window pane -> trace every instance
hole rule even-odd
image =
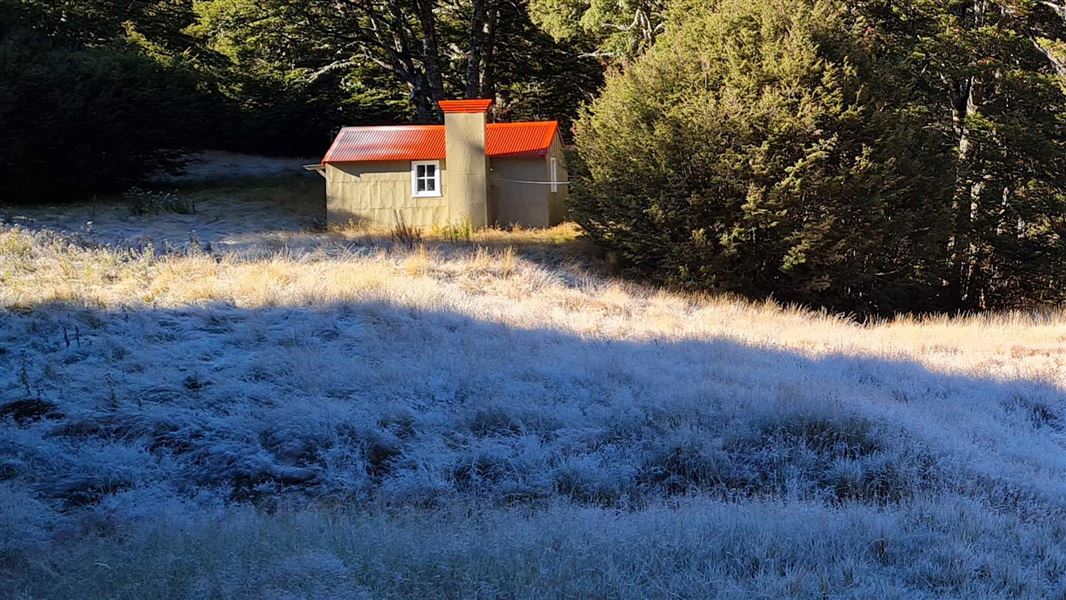
[[[438,166],[434,164],[413,164],[413,176],[414,194],[426,194],[435,195],[439,190],[437,179],[439,172]]]

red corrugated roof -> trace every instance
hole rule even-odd
[[[494,123],[486,125],[486,154],[493,158],[536,157],[546,155],[557,133],[558,125],[556,121],[539,122]]]
[[[399,160],[429,160],[445,158],[444,127],[439,125],[411,126],[346,127],[340,131],[322,161],[323,164],[328,163]]]
[[[341,130],[323,159],[322,164],[331,163],[402,160],[432,160],[445,158],[445,129],[443,125],[411,125],[401,126],[349,127]],[[539,122],[494,123],[486,125],[486,154],[491,158],[512,158],[546,156],[558,129],[558,123],[554,121]]]

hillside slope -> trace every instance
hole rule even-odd
[[[226,253],[99,247],[67,237],[0,227],[0,545],[0,585],[16,597],[753,597],[1046,597],[1066,591],[1066,314],[895,321],[863,326],[832,316],[724,298],[687,297],[603,278],[542,248],[509,248],[501,235],[484,245],[438,242],[413,247],[337,234],[294,234]]]

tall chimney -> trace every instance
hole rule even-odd
[[[438,103],[444,115],[446,155],[445,169],[447,180],[446,192],[449,209],[449,219],[453,224],[468,223],[477,229],[488,226],[488,161],[485,150],[486,114],[492,103],[492,99],[470,99],[466,100],[443,100]]]

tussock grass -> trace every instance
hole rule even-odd
[[[465,506],[443,512],[412,511],[398,516],[321,511],[264,515],[241,509],[208,518],[166,515],[117,544],[77,543],[55,549],[67,576],[58,580],[35,568],[26,586],[13,591],[41,598],[98,597],[116,598],[472,598],[754,598],[989,598],[1054,596],[1058,585],[1040,586],[1050,574],[1061,575],[1065,566],[1055,554],[1062,532],[1012,520],[960,497],[916,502],[912,511],[885,511],[857,504],[835,509],[808,503],[725,503],[697,499],[623,512],[564,504],[529,513],[502,509],[472,510]]]
[[[372,232],[342,230],[228,247],[161,248],[151,243],[98,246],[74,237],[0,227],[0,513],[0,584],[15,597],[753,597],[1047,597],[1057,595],[1066,566],[1066,449],[1066,315],[1061,312],[891,319],[862,325],[839,316],[719,296],[678,294],[601,276],[572,256],[575,230],[472,233],[469,241],[430,231],[409,245]]]

